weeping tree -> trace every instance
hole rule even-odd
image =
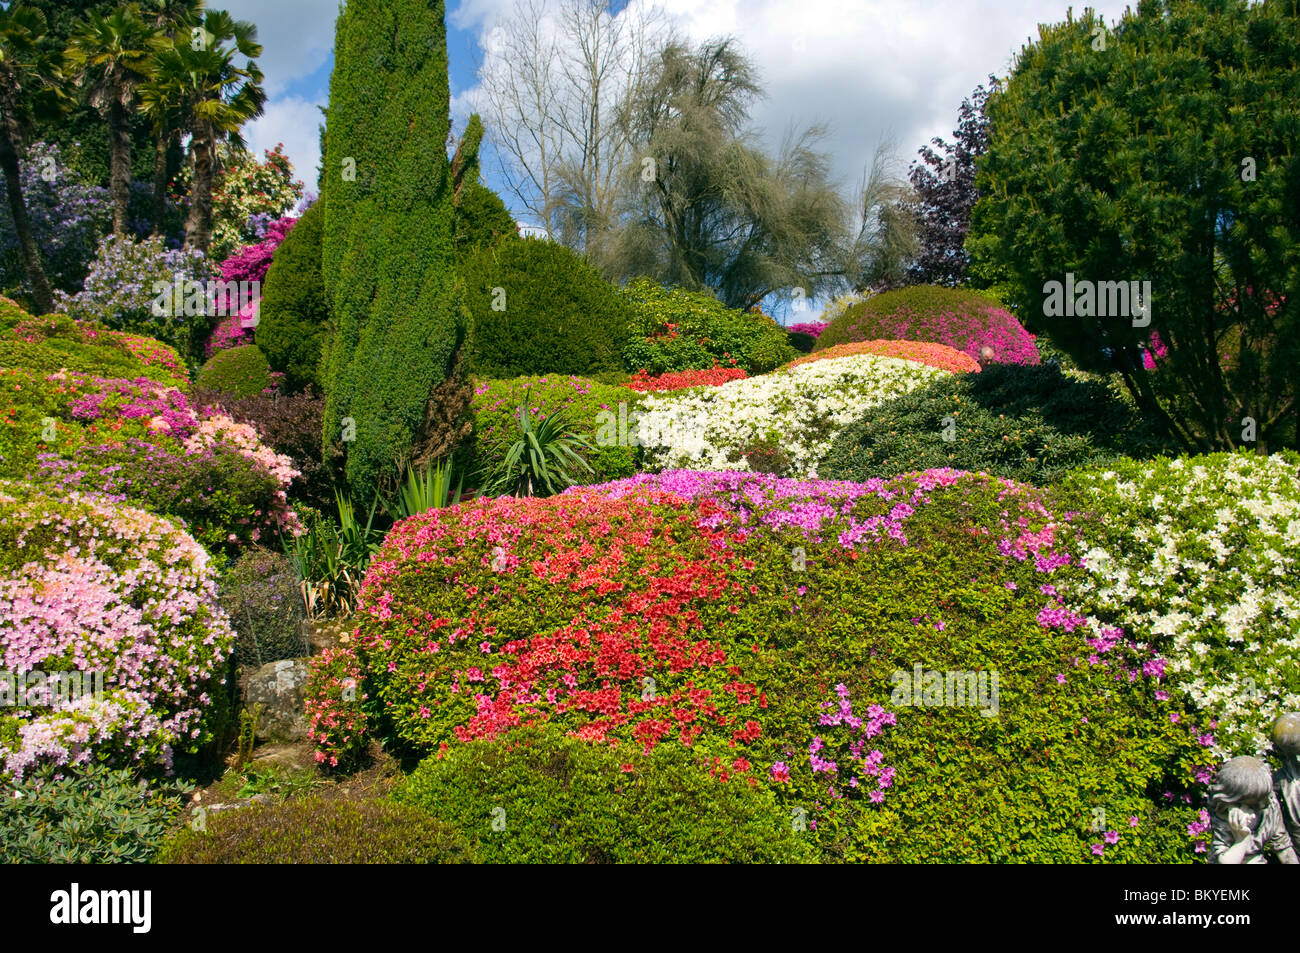
[[[980,193],[968,242],[976,263],[1003,269],[1014,277],[1016,302],[1026,320],[1043,328],[1083,366],[1117,371],[1143,411],[1188,449],[1296,446],[1300,355],[1300,103],[1300,7],[1295,0],[1145,0],[1110,27],[1092,13],[1040,29],[1039,40],[1021,50],[1006,87],[989,99],[990,141],[976,180]]]
[[[351,0],[339,14],[325,138],[322,187],[325,210],[321,266],[335,330],[325,362],[326,404],[324,434],[327,457],[341,460],[347,483],[361,500],[393,491],[404,463],[439,455],[459,434],[457,404],[466,397],[455,370],[465,335],[465,315],[454,289],[454,186],[446,150],[449,133],[449,92],[443,3],[426,0]]]
[[[754,66],[730,38],[707,42],[693,50],[677,41],[667,44],[634,92],[626,114],[633,146],[623,179],[624,195],[618,221],[595,261],[609,277],[620,279],[646,274],[664,283],[694,289],[709,289],[731,307],[749,308],[776,290],[800,288],[810,297],[844,281],[848,206],[829,181],[829,157],[815,148],[826,131],[817,125],[787,138],[775,156],[763,151],[748,128],[749,105],[762,93]]]

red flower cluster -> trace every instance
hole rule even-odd
[[[644,369],[636,372],[626,386],[634,391],[643,392],[664,392],[705,385],[715,386],[734,380],[744,379],[748,376],[742,368],[716,365],[712,368],[668,373],[655,376],[649,375]]]

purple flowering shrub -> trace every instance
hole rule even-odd
[[[816,321],[812,322],[802,322],[786,326],[787,333],[805,334],[814,338],[818,338],[827,325],[827,322],[821,321]]]
[[[34,238],[47,276],[53,288],[71,292],[79,288],[95,255],[98,239],[111,226],[112,204],[108,189],[87,182],[68,165],[57,145],[36,141],[30,145],[22,159],[20,170],[21,187]],[[26,286],[26,275],[9,204],[0,201],[0,287],[10,292]]]
[[[68,764],[103,762],[151,771],[170,770],[173,754],[196,750],[205,742],[204,715],[219,691],[235,634],[217,601],[216,579],[209,557],[197,541],[173,522],[138,509],[75,493],[51,497],[21,483],[0,482],[0,651],[0,669],[16,679],[0,690],[18,691],[16,678],[22,676],[23,703],[0,709],[0,774],[21,777],[39,763]],[[72,689],[44,687],[31,673],[91,673],[91,679]]]
[[[965,353],[983,363],[1036,364],[1041,360],[1034,339],[1011,313],[993,301],[971,291],[922,285],[886,292],[851,305],[833,319],[818,336],[814,350],[819,351],[840,344],[882,339],[906,340],[947,345]]]
[[[77,320],[99,322],[111,329],[146,335],[168,344],[187,357],[196,352],[196,343],[206,340],[212,319],[206,315],[188,316],[169,307],[170,296],[162,300],[162,314],[156,314],[154,306],[160,296],[154,284],[180,282],[183,293],[188,281],[208,281],[213,273],[207,257],[195,249],[168,249],[160,236],[138,241],[109,234],[102,240],[81,290],[75,294],[56,293],[56,305]]]
[[[726,531],[735,555],[733,614],[709,633],[737,667],[736,679],[763,693],[762,736],[746,751],[759,775],[807,825],[828,859],[848,861],[1187,862],[1204,848],[1196,829],[1199,790],[1214,759],[1207,732],[1169,683],[1168,663],[1119,627],[1090,616],[1064,596],[1086,571],[1072,555],[1077,516],[1051,510],[1042,491],[1011,481],[947,469],[861,483],[783,479],[761,474],[669,471],[566,492],[614,498],[693,500],[701,530]],[[607,559],[605,547],[595,546],[591,560]],[[585,573],[580,563],[568,568],[574,579]]]
[[[145,379],[106,379],[77,374],[50,374],[15,369],[0,371],[0,477],[29,480],[65,492],[97,493],[165,515],[183,518],[190,532],[214,554],[226,554],[255,543],[273,541],[280,532],[297,532],[298,522],[286,498],[289,484],[298,474],[290,459],[267,448],[253,428],[207,408],[196,408],[182,391]]]

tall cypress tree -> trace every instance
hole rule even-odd
[[[346,479],[355,496],[367,501],[376,490],[389,489],[404,462],[437,453],[429,421],[446,417],[446,408],[432,406],[439,397],[459,389],[440,386],[453,374],[465,335],[465,315],[454,289],[453,190],[446,149],[450,128],[444,4],[433,0],[349,0],[338,17],[321,186],[326,207],[321,265],[335,329],[325,365],[326,408],[324,437],[327,454],[343,452]]]

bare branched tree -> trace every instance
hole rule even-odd
[[[662,45],[672,39],[667,17],[660,8],[634,2],[615,15],[608,0],[518,0],[510,15],[492,30],[480,76],[484,99],[481,111],[502,166],[503,179],[517,203],[560,241],[589,253],[594,252],[613,217],[618,175],[627,160],[628,140],[626,116],[629,94]]]

